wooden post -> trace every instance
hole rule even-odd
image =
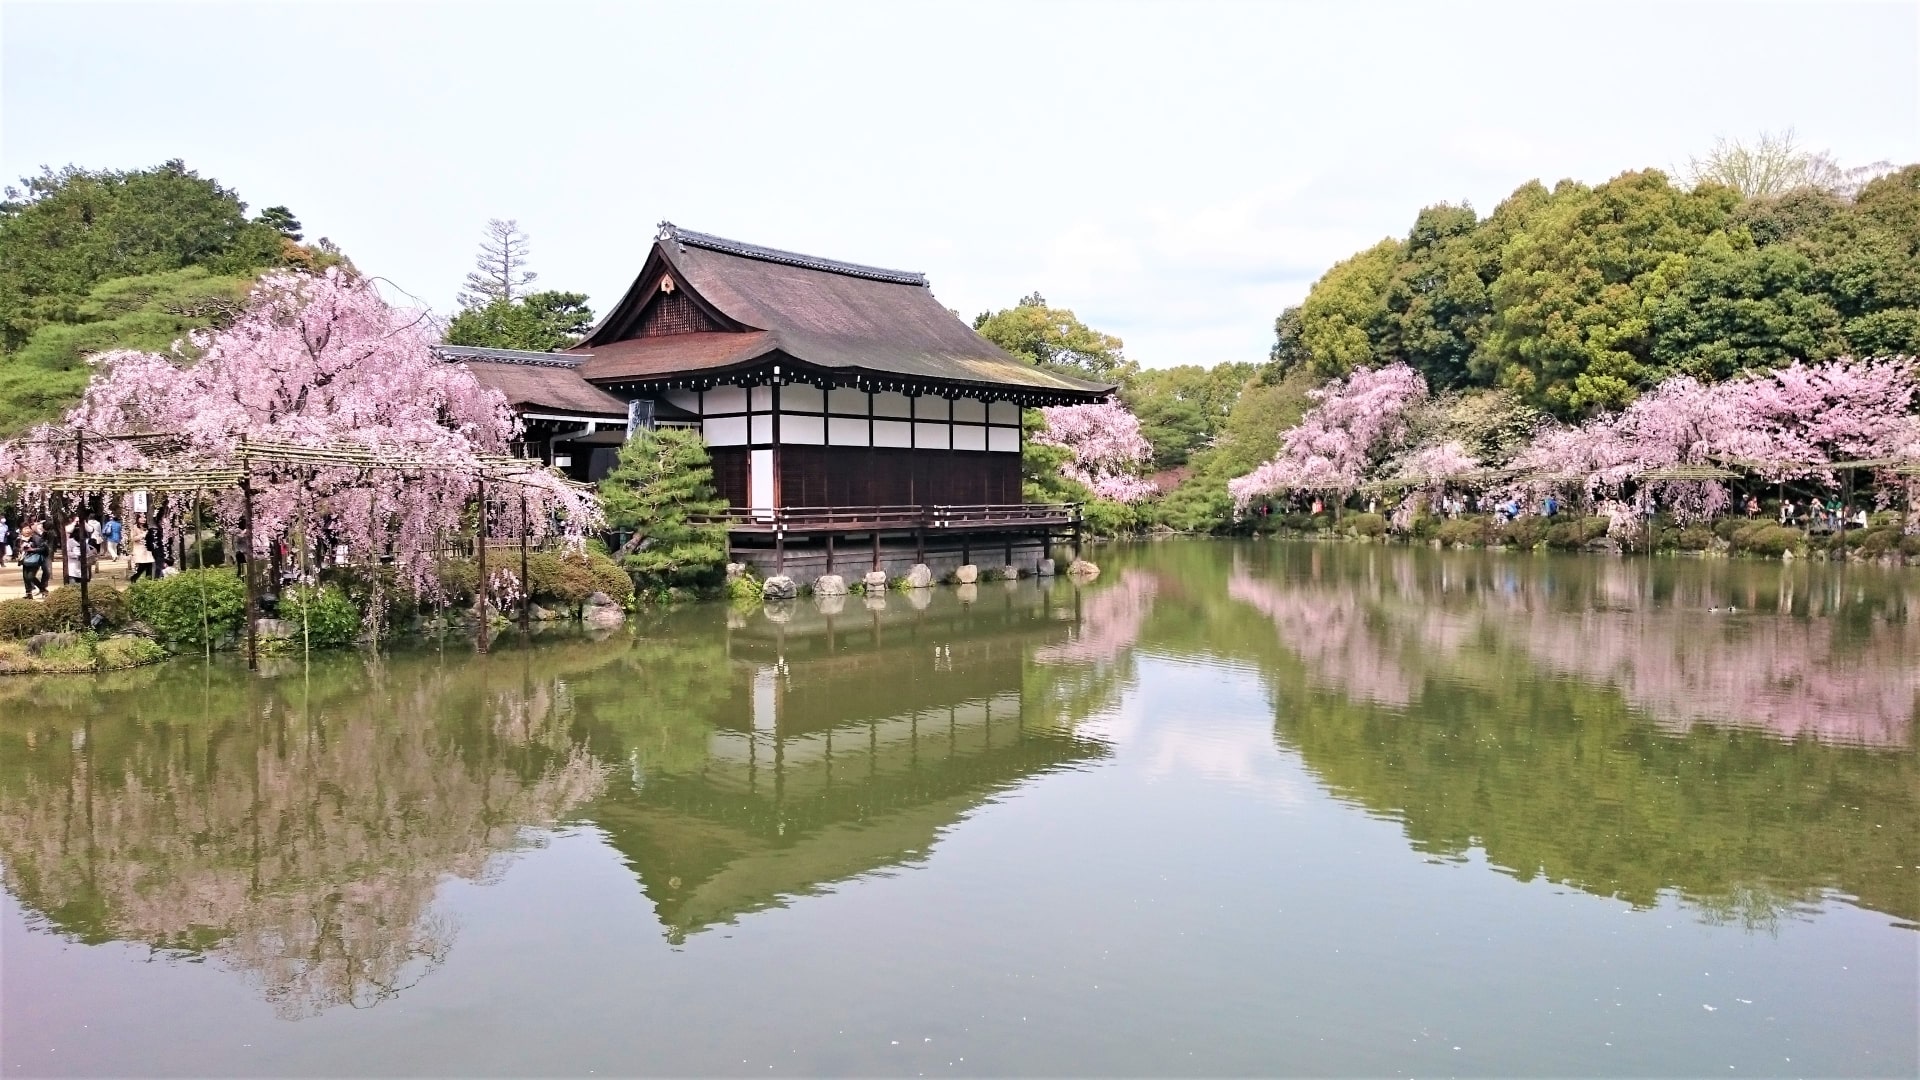
[[[831,575],[834,571],[835,535],[829,531],[826,535],[826,572]]]
[[[80,598],[83,630],[88,630],[92,628],[89,587],[90,572],[89,553],[87,546],[88,539],[83,529],[79,543],[80,561]],[[84,429],[76,431],[76,474],[84,474]],[[82,505],[85,506],[84,491],[82,497]]]
[[[531,594],[528,565],[528,538],[529,526],[527,498],[523,487],[520,494],[521,533],[520,538],[520,587],[522,591],[520,610],[520,624],[523,632],[530,630]]]
[[[241,549],[245,559],[244,568],[247,659],[249,670],[258,670],[256,559],[254,555],[254,520],[252,512],[252,493],[250,479],[250,468],[246,452],[246,436],[242,435],[240,460],[242,468],[240,483],[243,500],[243,522],[244,532]]]
[[[1836,534],[1839,539],[1839,559],[1844,562],[1847,557],[1847,515],[1853,512],[1853,469],[1846,469],[1839,501],[1839,523]],[[86,598],[86,586],[81,583],[81,598]]]
[[[871,537],[872,556],[870,570],[875,571],[880,570],[881,558],[881,535],[877,526]]]
[[[1072,528],[1071,542],[1072,546],[1072,561],[1077,563],[1080,559],[1081,549],[1081,512],[1078,504],[1074,504],[1071,520]]]
[[[776,553],[775,569],[777,575],[784,575],[784,553],[785,549],[784,542],[785,530],[783,525],[776,523],[774,527],[775,531]]]
[[[488,650],[488,624],[486,606],[486,596],[488,587],[486,546],[487,542],[487,512],[485,478],[481,476],[477,483],[478,495],[478,508],[476,518],[476,541],[477,581],[475,602],[478,624],[477,650],[485,654]]]

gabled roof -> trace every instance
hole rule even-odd
[[[482,385],[499,390],[517,412],[545,412],[601,418],[627,418],[627,402],[583,380],[580,369],[585,358],[564,353],[547,353],[441,345],[433,349],[442,360],[463,363]]]
[[[1115,387],[1062,375],[1030,365],[981,337],[935,300],[923,274],[865,266],[751,245],[678,228],[666,222],[633,286],[572,352],[588,355],[581,374],[602,384],[664,381],[679,376],[750,366],[778,357],[826,371],[937,382],[1065,402],[1103,400]],[[692,306],[693,332],[641,335],[650,307],[679,291]]]

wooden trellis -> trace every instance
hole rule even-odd
[[[236,463],[209,465],[183,460],[171,465],[165,460],[139,468],[88,471],[85,467],[87,442],[134,442],[163,453],[183,454],[187,447],[179,433],[164,432],[106,435],[81,430],[71,438],[35,440],[31,444],[74,448],[74,470],[20,478],[17,483],[48,492],[53,502],[50,510],[59,527],[63,578],[70,576],[61,493],[124,494],[138,491],[195,494],[197,502],[208,491],[239,489],[242,496],[242,511],[248,666],[258,667],[258,584],[253,530],[252,479],[255,467],[280,465],[308,469],[336,468],[397,473],[458,473],[476,480],[480,508],[475,548],[478,577],[475,602],[480,626],[478,648],[487,651],[486,603],[487,583],[486,487],[489,482],[520,486],[520,581],[525,592],[528,578],[528,505],[525,491],[534,476],[585,493],[593,486],[575,482],[538,461],[504,455],[477,455],[469,461],[452,462],[402,455],[357,443],[339,441],[312,445],[240,436],[234,451]],[[91,625],[90,574],[84,567],[79,580],[83,621]],[[528,628],[530,600],[523,600],[520,614],[522,629]]]

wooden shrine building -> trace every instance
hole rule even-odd
[[[710,450],[718,491],[728,504],[731,546],[742,560],[807,581],[821,573],[900,572],[914,561],[956,565],[981,551],[983,564],[1038,562],[1048,539],[1077,524],[1077,508],[1021,504],[1022,409],[1105,401],[1115,388],[1039,369],[985,340],[939,303],[924,276],[765,248],[664,225],[630,289],[575,348],[555,354],[443,347],[445,358],[467,363],[482,382],[500,388],[527,425],[524,451],[587,481],[604,475],[626,434],[640,426],[698,425]]]

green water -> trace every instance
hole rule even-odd
[[[342,655],[262,673],[189,662],[93,679],[0,682],[0,1070],[6,1075],[1130,1074],[1913,1075],[1920,1071],[1920,757],[1920,574],[1777,564],[1518,556],[1363,546],[1184,542],[1098,551],[1099,582],[1003,583],[739,614],[718,606],[643,619],[611,636],[417,648],[375,660]]]

